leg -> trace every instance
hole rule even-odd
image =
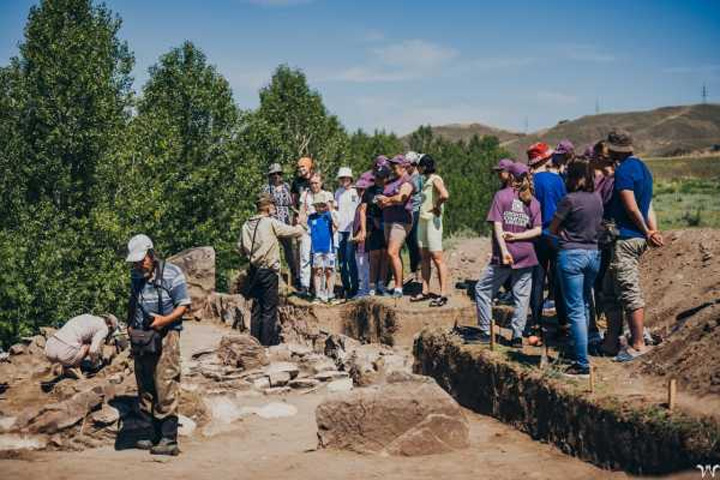
[[[378,278],[380,274],[380,250],[371,250],[369,253],[369,290],[375,290]]]
[[[321,300],[325,299],[324,298],[323,281],[323,276],[324,274],[323,269],[313,265],[312,271],[313,279],[313,285],[315,293],[315,297]]]
[[[155,416],[161,423],[162,438],[173,442],[177,441],[179,393],[181,371],[180,364],[180,332],[170,329],[162,340],[162,351],[157,362],[154,373],[154,378],[157,391],[157,397],[155,405]]]
[[[532,287],[532,267],[528,268],[512,270],[511,272],[513,279],[512,293],[514,306],[514,310],[511,321],[513,335],[513,339],[521,338],[526,325],[527,317],[527,312],[529,305]]]
[[[362,250],[357,248],[355,257],[357,266],[358,274],[358,295],[367,295],[369,291],[369,263],[368,254]]]
[[[384,292],[386,287],[385,281],[388,275],[388,265],[387,250],[383,248],[382,250],[379,250],[378,259],[379,269],[378,267],[377,290],[380,292]]]
[[[261,341],[262,324],[262,299],[265,294],[263,290],[256,284],[256,291],[252,306],[251,312],[250,335],[260,341]]]
[[[511,274],[510,268],[496,265],[488,265],[482,277],[475,286],[475,294],[476,308],[479,328],[486,334],[490,334],[490,327],[492,315],[492,300],[502,284]]]
[[[531,315],[532,319],[529,327],[542,326],[542,314],[544,297],[545,281],[549,259],[547,253],[547,249],[545,245],[546,239],[540,236],[534,243],[535,252],[538,259],[538,264],[533,268],[532,277],[531,298],[530,302],[531,308]]]
[[[603,303],[607,326],[603,342],[602,349],[605,354],[612,355],[616,355],[619,350],[619,345],[623,322],[623,312],[618,289],[617,288],[618,283],[616,279],[617,273],[611,262],[603,280]]]
[[[337,251],[337,259],[339,263],[340,269],[342,287],[346,297],[348,296],[352,288],[351,284],[349,262],[350,258],[348,254],[349,238],[349,232],[339,232],[339,243]]]
[[[327,264],[324,270],[325,275],[326,295],[328,299],[333,299],[335,296],[334,290],[335,286],[335,272],[334,265],[331,263],[332,266],[328,267]]]
[[[646,239],[634,238],[625,240],[619,240],[616,244],[617,274],[616,278],[618,285],[620,301],[627,316],[631,335],[631,345],[635,350],[642,351],[646,348],[643,334],[644,326],[644,300],[640,286],[639,263],[641,257],[647,248]]]
[[[411,273],[416,274],[421,263],[421,252],[418,243],[419,211],[413,211],[413,223],[406,241],[406,247],[407,245],[410,261],[410,269]]]
[[[421,270],[422,280],[422,294],[425,295],[429,294],[430,290],[430,286],[429,285],[431,277],[431,255],[427,248],[422,248],[421,252],[422,258]]]
[[[400,256],[400,250],[402,246],[402,243],[394,233],[396,224],[392,224],[389,235],[386,236],[387,242],[387,254],[389,265],[392,270],[392,273],[395,284],[395,289],[402,288],[403,274],[403,268]]]
[[[297,281],[297,262],[295,258],[294,238],[280,238],[280,242],[282,246],[284,254],[284,258],[287,265],[290,271],[290,276],[292,284],[296,287],[299,283]]]
[[[280,329],[278,323],[277,310],[279,302],[279,297],[278,293],[279,287],[279,281],[277,273],[271,270],[262,270],[263,274],[262,282],[264,287],[264,294],[262,298],[261,322],[262,326],[261,328],[260,343],[265,346],[277,345],[280,341]]]
[[[440,289],[440,293],[441,297],[447,297],[448,272],[446,263],[444,262],[442,241],[443,229],[442,219],[434,216],[432,220],[428,222],[426,238],[428,247],[432,260],[435,265],[437,271]]]
[[[311,266],[311,240],[309,235],[305,234],[300,239],[300,275],[301,287],[308,289],[310,288]]]
[[[433,262],[436,268],[440,287],[440,293],[441,297],[447,297],[447,279],[448,275],[447,266],[444,261],[443,252],[441,251],[434,251],[430,253]]]
[[[359,276],[355,253],[356,253],[357,246],[355,242],[348,241],[346,254],[349,260],[350,278],[350,287],[349,298],[355,296],[359,289]]]
[[[557,300],[562,300],[566,305],[569,316],[570,326],[574,344],[574,360],[577,365],[584,369],[589,367],[587,346],[588,342],[587,333],[587,324],[585,296],[585,271],[588,258],[585,251],[578,250],[568,250],[560,252],[557,274],[557,280],[562,283],[564,297]]]

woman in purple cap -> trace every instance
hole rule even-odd
[[[383,195],[378,196],[378,204],[383,210],[383,217],[388,259],[394,278],[394,288],[392,295],[395,299],[403,296],[403,268],[400,251],[412,227],[413,219],[412,212],[413,208],[412,197],[414,190],[410,177],[406,172],[407,161],[403,155],[395,155],[389,162],[393,171],[393,178],[385,187]]]
[[[385,295],[385,281],[387,277],[387,260],[382,209],[378,203],[378,197],[382,195],[390,171],[388,167],[381,164],[374,171],[373,179],[374,183],[367,188],[361,198],[360,213],[361,229],[356,235],[356,241],[364,243],[364,249],[368,252],[369,262],[369,295]]]
[[[353,224],[352,240],[355,245],[355,259],[357,267],[358,281],[358,289],[355,298],[361,298],[369,295],[370,291],[369,280],[370,282],[370,273],[369,258],[364,235],[361,237],[360,233],[363,232],[366,225],[366,218],[362,204],[361,202],[356,209]],[[367,189],[375,185],[374,178],[371,172],[366,172],[355,182],[355,189],[362,200]]]

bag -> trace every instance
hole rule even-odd
[[[257,268],[251,263],[246,272],[245,278],[239,290],[240,294],[247,299],[252,298],[254,287],[256,280]],[[254,248],[257,233],[263,218],[260,218],[253,233],[250,251],[249,252],[249,259],[251,259]]]
[[[598,244],[601,249],[609,247],[613,245],[617,240],[619,236],[619,231],[614,221],[610,220],[604,221],[602,223],[598,238]]]
[[[138,301],[138,297],[141,291],[141,287],[132,297],[130,309],[131,314],[130,319],[134,319],[136,311],[138,307],[143,311],[144,318],[143,329],[139,329],[135,328],[129,329],[129,338],[133,355],[137,356],[148,355],[160,355],[162,348],[162,340],[165,334],[149,327],[149,320],[153,317],[149,315]],[[165,263],[163,260],[158,263],[159,274],[154,283],[158,297],[158,304],[160,308],[160,314],[163,314],[162,292],[163,288],[162,285]]]

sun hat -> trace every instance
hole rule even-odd
[[[422,157],[423,157],[423,154],[413,151],[408,151],[404,156],[407,161],[410,165],[417,165]]]
[[[509,171],[510,166],[514,163],[515,163],[512,159],[506,158],[502,158],[497,164],[497,165],[492,168],[495,171]]]
[[[537,142],[528,147],[527,151],[528,161],[528,165],[531,167],[538,165],[552,157],[554,152],[546,143],[542,142]]]
[[[353,176],[351,168],[347,167],[341,167],[339,170],[336,178],[338,179],[343,178],[353,178]]]
[[[307,157],[303,157],[298,160],[297,165],[298,167],[303,166],[307,168],[307,169],[311,169],[313,166],[313,162],[311,158]]]
[[[508,172],[512,174],[516,178],[518,178],[525,174],[529,174],[529,169],[527,165],[517,162],[513,162],[513,164],[509,166]]]
[[[138,234],[131,238],[128,243],[128,254],[126,258],[126,262],[131,262],[133,263],[142,261],[146,256],[148,251],[153,249],[154,247],[152,240],[146,234]]]
[[[611,151],[623,153],[633,153],[633,142],[630,133],[624,130],[618,129],[613,129],[608,135],[607,139],[608,149]]]
[[[268,176],[277,173],[282,173],[283,171],[281,165],[278,163],[274,163],[270,165],[268,172]]]
[[[316,193],[311,193],[311,204],[313,205],[328,204],[333,202],[334,198],[331,193],[327,191],[322,190]]]

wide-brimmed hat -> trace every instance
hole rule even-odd
[[[338,179],[345,178],[353,178],[353,176],[351,168],[347,167],[341,167],[339,170],[336,178]]]
[[[506,158],[502,158],[504,159],[499,160],[497,164],[493,167],[491,168],[495,171],[504,171],[508,172],[510,167],[513,163],[515,163],[512,159]]]
[[[424,154],[419,153],[414,151],[408,151],[404,156],[407,161],[410,165],[417,165]]]
[[[282,175],[283,171],[281,165],[278,163],[274,163],[270,165],[267,175],[269,175],[267,176],[277,173],[281,173]]]
[[[152,241],[146,234],[138,234],[131,238],[128,243],[128,254],[125,261],[133,263],[143,261],[149,250],[153,250],[154,246]]]
[[[623,153],[633,153],[633,142],[630,133],[624,130],[618,129],[613,129],[608,135],[607,139],[608,149],[611,151]]]
[[[551,158],[554,152],[546,143],[542,142],[538,142],[533,144],[527,149],[528,165],[531,167],[538,165],[547,160]]]
[[[516,178],[520,178],[522,175],[529,174],[529,169],[527,165],[517,162],[513,162],[513,164],[509,166],[508,172]]]

